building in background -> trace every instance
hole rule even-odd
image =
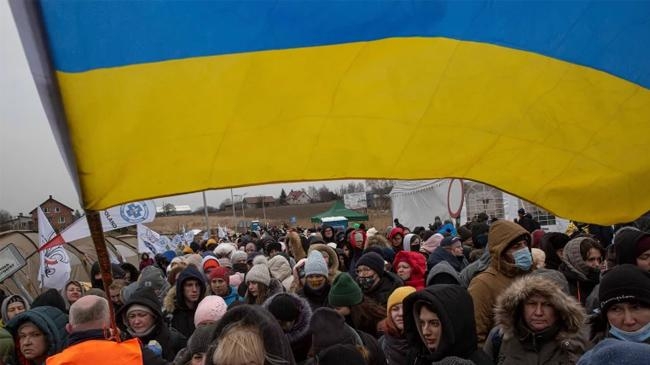
[[[68,206],[54,199],[50,194],[48,199],[39,205],[50,222],[51,225],[57,233],[73,223],[75,219],[74,210]],[[29,213],[34,224],[33,229],[38,228],[38,220],[37,207]]]
[[[286,202],[289,205],[296,205],[309,204],[312,200],[305,191],[297,190],[296,191],[293,190],[287,195]]]

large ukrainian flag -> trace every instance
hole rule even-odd
[[[650,2],[597,1],[74,1],[41,0],[33,13],[41,23],[61,96],[63,125],[54,121],[55,133],[61,133],[63,151],[78,182],[84,208],[101,209],[132,200],[218,188],[276,182],[352,178],[384,178],[407,179],[459,177],[488,183],[545,207],[561,216],[594,223],[612,223],[636,218],[650,209]],[[22,5],[12,4],[17,21],[21,19]],[[30,34],[21,30],[24,43]]]

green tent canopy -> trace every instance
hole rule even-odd
[[[311,217],[311,222],[316,223],[321,223],[321,219],[327,217],[338,216],[342,216],[346,218],[350,221],[368,221],[368,215],[360,213],[350,209],[347,209],[342,201],[337,200],[330,209],[324,212]]]

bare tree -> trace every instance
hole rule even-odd
[[[7,211],[2,209],[0,209],[0,231],[4,231],[9,229],[9,222],[12,218],[11,214]]]
[[[307,194],[312,200],[316,202],[321,201],[319,196],[318,189],[314,186],[309,185],[307,189]]]

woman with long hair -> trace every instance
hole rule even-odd
[[[244,298],[244,303],[249,304],[255,304],[260,305],[264,303],[270,296],[283,291],[282,284],[276,279],[272,279],[267,264],[255,264],[248,272],[245,277],[246,288],[247,288]]]
[[[386,357],[387,365],[398,365],[405,364],[408,356],[408,342],[404,331],[403,312],[403,301],[407,296],[416,291],[415,287],[405,286],[396,289],[391,295],[388,300],[387,311],[387,316],[384,323],[385,331],[384,335],[379,340],[379,344]]]
[[[386,316],[386,312],[385,308],[373,300],[363,295],[361,289],[355,281],[346,273],[341,273],[334,281],[330,290],[328,297],[329,304],[340,314],[345,318],[347,323],[356,329],[377,337],[380,331],[379,324]]]

